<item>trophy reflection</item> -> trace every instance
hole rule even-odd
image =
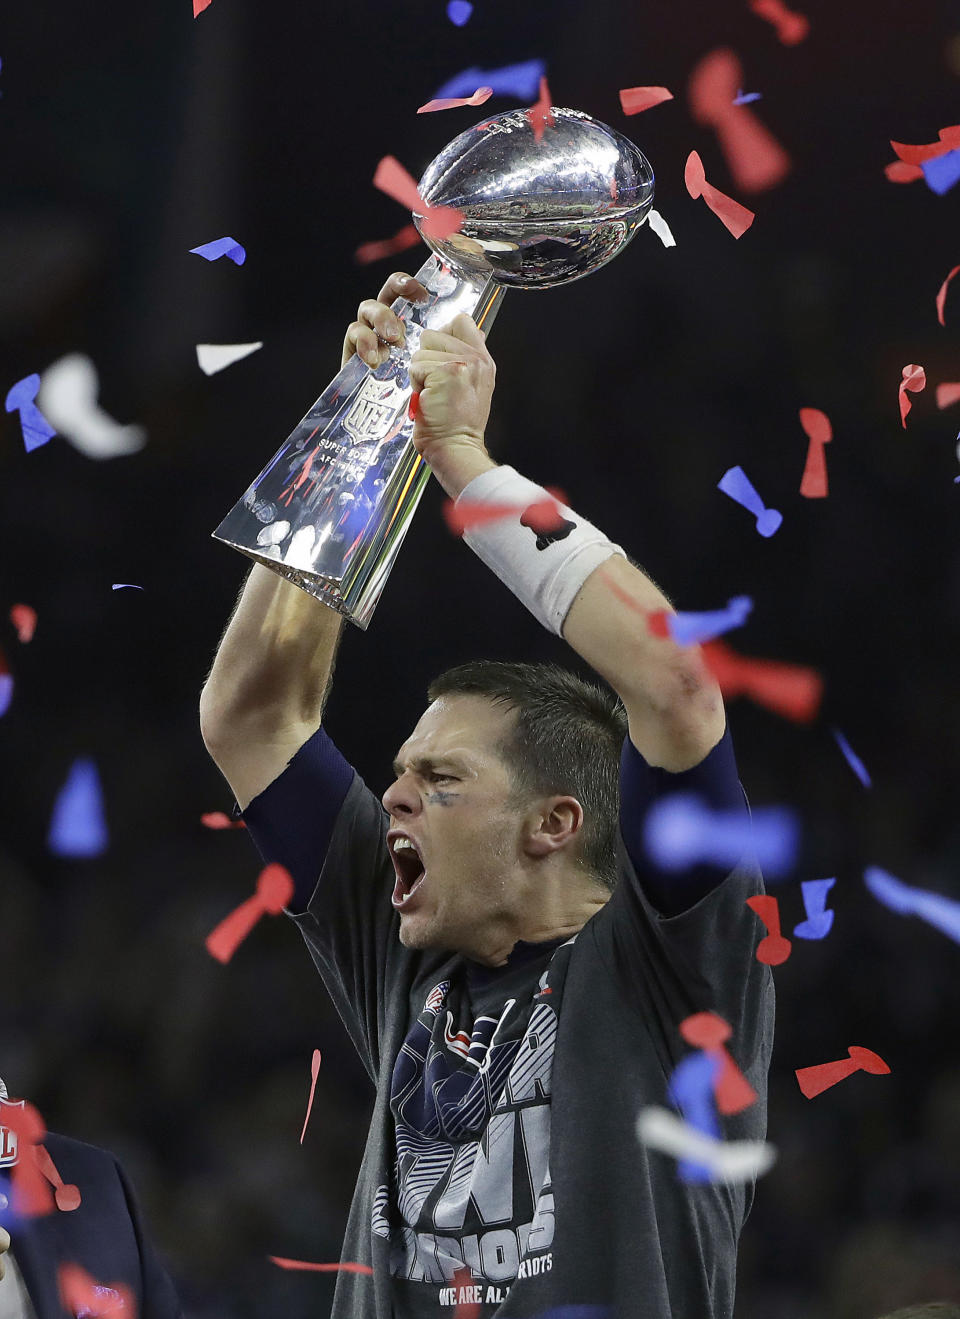
[[[420,182],[419,193],[430,206],[453,206],[463,214],[462,231],[439,240],[423,233],[423,215],[412,218],[433,253],[416,274],[430,296],[418,304],[399,298],[392,306],[405,324],[405,341],[375,370],[355,355],[345,365],[212,536],[270,568],[366,629],[430,474],[413,445],[408,366],[424,328],[441,329],[463,311],[488,333],[507,287],[534,289],[570,282],[598,269],[624,248],[646,217],[653,200],[653,171],[640,150],[621,134],[581,112],[556,107],[539,143],[523,109],[487,120],[456,137],[431,163]]]

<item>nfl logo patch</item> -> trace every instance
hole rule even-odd
[[[4,1119],[7,1111],[12,1109],[23,1110],[25,1106],[25,1100],[11,1102],[0,1096],[0,1168],[16,1165],[18,1158],[18,1137],[16,1132],[5,1124]]]
[[[449,980],[441,982],[432,989],[425,1000],[424,1009],[425,1010],[438,1014],[445,999],[450,984]]]

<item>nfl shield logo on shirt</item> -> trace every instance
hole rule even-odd
[[[442,981],[433,988],[428,995],[425,1001],[424,1010],[429,1010],[435,1014],[439,1013],[446,996],[450,983],[449,981]]]
[[[16,1132],[5,1124],[4,1119],[9,1109],[23,1110],[25,1106],[25,1100],[11,1102],[0,1096],[0,1168],[15,1165],[18,1159],[18,1137]]]

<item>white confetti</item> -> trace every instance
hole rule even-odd
[[[774,1146],[762,1141],[722,1141],[706,1135],[665,1108],[647,1105],[641,1111],[636,1124],[639,1140],[651,1147],[678,1158],[688,1159],[709,1167],[713,1172],[715,1181],[737,1182],[760,1176],[772,1166],[778,1156]]]
[[[56,431],[80,452],[92,459],[105,459],[135,453],[144,446],[148,435],[142,426],[120,424],[101,409],[97,401],[99,388],[97,371],[92,361],[84,354],[74,353],[58,359],[42,373],[37,400],[41,411]]]
[[[197,344],[196,349],[199,366],[208,376],[218,372],[253,353],[263,346],[262,341],[248,344]]]
[[[676,241],[666,220],[655,210],[651,209],[648,213],[647,220],[649,225],[661,240],[665,247],[676,247]]]

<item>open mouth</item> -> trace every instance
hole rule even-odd
[[[425,868],[417,851],[411,845],[398,848],[394,845],[390,850],[397,878],[391,901],[396,909],[404,908],[412,897],[419,889],[425,876]]]

